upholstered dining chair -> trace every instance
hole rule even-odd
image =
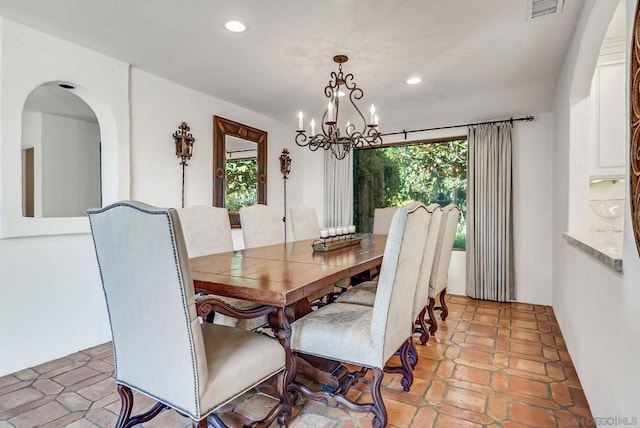
[[[429,319],[429,329],[432,336],[437,330],[438,326],[434,310],[440,311],[440,316],[443,321],[448,317],[448,309],[445,301],[450,262],[458,224],[461,213],[460,208],[454,204],[449,204],[443,208],[440,231],[429,284],[429,302],[427,307],[427,311]],[[435,298],[439,295],[440,306],[435,306]]]
[[[233,244],[229,219],[228,209],[203,205],[198,205],[177,210],[181,222],[187,250],[190,258],[198,257],[222,252],[233,251]],[[211,313],[207,318],[213,317],[213,322],[217,324],[234,326],[248,330],[254,330],[268,323],[267,315],[255,318],[239,319],[219,313]],[[222,301],[238,309],[243,310],[255,309],[261,305],[250,301],[208,294],[195,296],[198,303],[214,298]]]
[[[345,388],[333,393],[321,390],[316,391],[307,386],[294,382],[291,388],[313,399],[320,399],[332,405],[342,404],[354,411],[371,411],[374,415],[372,427],[386,427],[387,415],[380,388],[387,362],[399,348],[403,372],[402,384],[406,391],[412,384],[413,376],[408,357],[413,326],[412,313],[405,308],[412,307],[427,232],[428,214],[423,204],[416,204],[410,208],[399,207],[392,220],[385,248],[376,298],[373,307],[346,303],[334,303],[322,307],[291,323],[291,349],[295,352],[341,361],[373,370],[373,378],[371,382],[371,392],[373,403],[353,403],[344,396]]]
[[[227,208],[222,208],[204,205],[197,205],[177,210],[180,219],[187,249],[190,258],[230,251],[234,251],[228,212]]]
[[[392,219],[398,207],[388,207],[384,208],[375,208],[374,212],[373,229],[373,234],[381,234],[386,235],[388,234]]]
[[[289,208],[290,220],[292,228],[293,238],[296,241],[310,239],[315,239],[319,238],[319,226],[315,207],[303,205],[304,206],[294,206]]]
[[[416,325],[414,332],[420,334],[420,341],[424,346],[429,338],[429,331],[425,317],[429,300],[429,284],[436,250],[440,233],[440,229],[442,214],[442,209],[439,204],[432,204],[426,207],[430,217],[427,234],[424,244],[425,246],[417,284],[415,297],[413,303],[413,314]],[[373,306],[375,299],[378,284],[378,280],[376,279],[358,285],[350,289],[337,298],[336,302],[348,303]]]
[[[95,251],[107,306],[113,341],[116,383],[122,404],[116,427],[129,427],[149,421],[165,409],[171,408],[192,419],[194,427],[206,427],[208,418],[224,426],[215,411],[224,404],[265,380],[279,373],[279,392],[284,389],[285,352],[280,343],[264,335],[232,327],[199,322],[195,305],[195,295],[186,248],[179,217],[175,209],[160,209],[132,201],[124,201],[99,209],[88,211]],[[286,425],[289,398],[281,394],[280,401],[257,426],[269,426],[281,413],[280,425]],[[133,389],[157,401],[153,407],[141,415],[131,416],[133,401]]]
[[[240,220],[245,248],[251,248],[276,244],[284,242],[284,234],[282,218],[274,208],[261,204],[251,206],[245,207],[241,207],[239,212],[240,216]]]

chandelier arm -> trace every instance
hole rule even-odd
[[[357,100],[359,100],[363,97],[363,93],[362,89],[358,88],[356,83],[355,83],[353,74],[350,73],[345,76],[343,80],[344,82],[345,87],[350,91],[357,91],[360,93],[356,97]]]
[[[353,90],[350,94],[350,101],[353,107],[361,119],[362,121],[362,131],[360,132],[365,132],[367,128],[367,123],[365,118],[363,114],[360,109],[359,109],[352,96],[353,92]],[[359,89],[356,89],[361,93],[363,92]]]

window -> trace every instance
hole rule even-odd
[[[359,231],[371,233],[373,226],[373,213],[375,208],[401,205],[412,200],[420,201],[426,204],[438,203],[442,206],[452,203],[457,204],[463,212],[457,230],[454,248],[464,249],[466,240],[466,185],[467,163],[467,139],[459,137],[453,140],[434,142],[413,142],[409,144],[395,145],[380,148],[356,150],[354,154],[354,222]]]

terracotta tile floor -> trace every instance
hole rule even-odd
[[[391,427],[472,427],[479,426],[532,427],[594,426],[590,411],[554,316],[551,307],[515,303],[505,304],[477,301],[462,296],[448,296],[450,314],[447,322],[441,322],[438,331],[425,347],[417,345],[420,360],[415,372],[416,379],[409,393],[402,392],[398,375],[385,375],[383,393]],[[111,344],[107,343],[81,352],[0,378],[0,427],[114,427],[120,405],[113,378],[113,361]],[[295,406],[291,427],[370,427],[371,415],[327,407],[322,403],[305,400]],[[273,402],[274,387],[268,382],[224,407],[222,416],[229,425],[238,426],[243,420],[243,416],[260,418]],[[165,411],[144,427],[190,427],[189,420],[172,411]],[[364,401],[370,399],[366,380],[355,385],[349,393],[350,398]],[[151,401],[137,394],[134,412],[148,407]]]

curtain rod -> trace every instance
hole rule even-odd
[[[407,133],[422,132],[436,130],[455,128],[474,126],[476,125],[493,124],[508,122],[512,123],[516,121],[530,121],[534,120],[534,116],[529,115],[523,117],[517,118],[513,118],[489,121],[480,122],[457,125],[444,126],[414,130],[393,132],[380,134],[382,136],[386,136],[404,134],[404,138],[407,139]]]

